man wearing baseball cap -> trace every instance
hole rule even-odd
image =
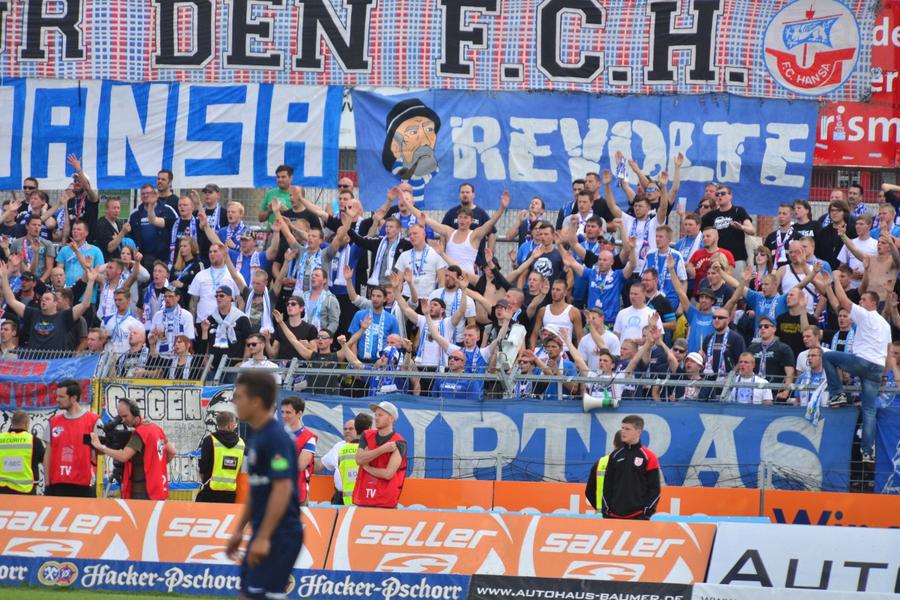
[[[748,350],[755,358],[756,374],[771,382],[784,382],[784,389],[775,396],[775,402],[785,402],[790,396],[790,388],[796,376],[795,367],[795,355],[792,349],[776,337],[777,320],[767,314],[763,314],[759,318],[758,332],[759,340],[749,346]]]
[[[217,231],[228,225],[226,210],[220,201],[221,191],[218,185],[214,183],[210,183],[205,185],[202,191],[202,212],[206,215],[206,219],[213,231]],[[208,252],[211,245],[211,241],[208,236],[206,231],[201,227],[197,239],[200,251],[200,256],[205,266],[209,266]]]
[[[370,506],[396,509],[406,475],[406,456],[407,444],[403,437],[394,431],[394,425],[398,417],[398,410],[393,403],[385,401],[368,405],[374,413],[375,429],[366,430],[360,438],[356,458],[359,468],[353,495],[353,504],[359,506]]]

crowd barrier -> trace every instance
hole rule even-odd
[[[900,530],[883,528],[844,528],[769,524],[612,521],[581,516],[317,507],[303,508],[305,545],[297,561],[289,598],[478,598],[523,597],[515,589],[556,589],[596,594],[645,589],[655,597],[690,598],[693,583],[713,583],[706,598],[765,598],[759,590],[790,589],[791,593],[778,598],[795,598],[793,590],[840,591],[846,599],[853,592],[898,593]],[[0,512],[0,585],[32,584],[79,588],[232,594],[238,585],[237,568],[223,553],[240,508],[232,505],[204,505],[201,510],[187,503],[137,501],[10,497]]]
[[[358,398],[301,393],[308,403],[304,423],[319,435],[319,445],[323,452],[341,439],[342,424],[377,399],[394,401],[401,413],[395,428],[408,442],[411,477],[583,482],[597,457],[611,451],[613,434],[625,414],[637,413],[646,421],[644,442],[660,457],[664,482],[669,485],[819,490],[845,493],[858,476],[851,469],[851,448],[858,410],[828,409],[817,424],[809,423],[802,408],[787,406],[751,406],[719,403],[630,401],[617,408],[585,412],[579,400],[514,399],[486,401],[425,398],[402,394]],[[201,438],[215,429],[215,413],[230,400],[232,386],[203,386],[201,382],[140,379],[106,379],[93,377],[100,359],[96,355],[77,359],[36,361],[0,361],[0,407],[5,413],[21,407],[30,413],[32,433],[44,438],[49,418],[58,410],[53,401],[56,381],[68,376],[84,382],[84,396],[105,419],[114,416],[118,399],[135,400],[150,419],[162,426],[179,452],[168,473],[175,489],[199,485],[196,459]],[[878,414],[875,490],[900,493],[900,461],[896,441],[900,431],[900,408],[881,408]],[[282,396],[297,395],[297,391],[282,389]]]

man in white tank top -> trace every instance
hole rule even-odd
[[[571,339],[579,340],[583,337],[582,318],[580,312],[573,306],[565,301],[567,290],[566,280],[559,279],[552,283],[550,292],[551,296],[551,304],[542,307],[538,310],[535,321],[535,326],[532,331],[530,342],[531,347],[536,347],[538,339],[538,333],[546,326],[552,324],[556,325],[562,333],[564,340]]]
[[[481,240],[488,235],[510,204],[510,197],[508,192],[504,192],[500,199],[500,207],[489,220],[474,230],[470,229],[472,222],[472,208],[465,206],[461,207],[457,214],[458,229],[454,229],[431,218],[414,207],[410,207],[418,221],[432,228],[435,233],[439,234],[444,242],[446,255],[452,262],[458,264],[474,283],[477,282],[475,265]]]

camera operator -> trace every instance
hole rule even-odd
[[[71,379],[58,382],[56,392],[56,400],[60,410],[49,421],[49,425],[44,432],[44,442],[47,447],[44,460],[45,496],[92,497],[96,495],[92,482],[96,472],[96,465],[90,444],[90,435],[97,432],[101,423],[98,415],[81,406],[81,384]]]
[[[142,419],[140,407],[133,401],[126,399],[120,399],[117,405],[117,412],[123,423],[134,430],[126,446],[119,450],[108,447],[101,442],[96,432],[91,434],[92,445],[100,453],[125,464],[122,485],[122,499],[140,499],[163,500],[168,499],[168,464],[176,454],[174,444],[168,442],[164,431],[157,425]]]
[[[100,438],[101,443],[106,446],[113,449],[118,450],[125,448],[132,435],[132,431],[124,423],[121,417],[117,415],[114,418],[102,425],[103,434]],[[111,476],[111,480],[121,485],[123,481],[124,469],[124,464],[113,459],[113,468]],[[89,438],[87,444],[91,444]]]

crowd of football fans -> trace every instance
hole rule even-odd
[[[646,177],[634,161],[627,161],[638,183],[605,171],[573,181],[571,194],[554,217],[537,196],[505,232],[496,229],[511,197],[477,199],[472,183],[458,187],[459,204],[438,219],[418,205],[408,182],[389,189],[380,208],[367,214],[347,177],[340,180],[338,202],[329,210],[309,201],[292,181],[293,168],[281,165],[257,215],[247,215],[241,202],[223,203],[217,184],[175,195],[171,171],[140,188],[138,205],[123,219],[121,198],[99,196],[85,176],[77,157],[69,156],[74,180],[55,203],[32,177],[3,203],[0,225],[1,349],[4,355],[25,357],[47,351],[110,352],[116,376],[194,379],[213,372],[222,359],[239,368],[275,368],[290,363],[334,369],[340,365],[375,370],[372,377],[348,378],[329,371],[305,380],[310,392],[381,394],[397,391],[456,398],[483,398],[485,382],[451,374],[493,372],[594,378],[597,386],[533,377],[516,378],[515,396],[553,399],[585,392],[604,396],[612,404],[635,398],[668,401],[687,399],[808,405],[824,386],[823,352],[852,350],[856,329],[847,303],[859,304],[864,293],[872,292],[895,340],[900,340],[900,316],[895,289],[900,261],[899,186],[885,184],[877,197],[867,198],[859,185],[832,192],[826,215],[815,221],[805,199],[779,206],[773,231],[762,240],[737,188],[709,183],[700,199],[677,200],[682,157],[675,157],[673,176]],[[883,374],[888,384],[900,378],[900,341],[892,343]],[[422,372],[422,377],[390,377],[390,370]],[[712,380],[725,382],[716,388],[697,384]]]

